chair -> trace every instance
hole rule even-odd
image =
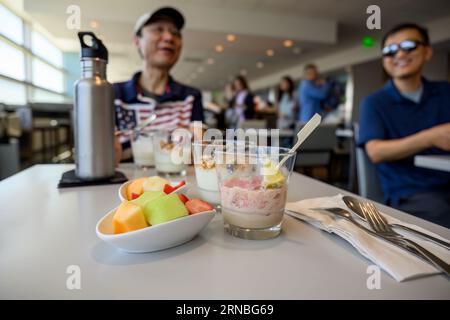
[[[269,138],[265,132],[259,132],[259,130],[263,129],[267,129],[267,121],[265,120],[257,120],[253,119],[251,120],[246,120],[242,121],[239,125],[239,129],[243,129],[245,131],[245,135],[248,137],[249,141],[252,141],[256,143],[261,144],[261,139],[265,139],[265,142],[268,142],[268,138]],[[248,130],[250,129],[255,129],[253,130]]]
[[[363,148],[357,146],[357,144],[359,133],[359,125],[355,122],[354,128],[356,164],[356,168],[358,184],[359,188],[359,194],[364,197],[378,202],[383,203],[383,194],[377,172],[376,167],[371,161]]]
[[[239,128],[246,130],[247,129],[267,129],[267,121],[265,120],[244,120],[239,124]]]
[[[16,173],[20,170],[20,162],[19,147],[19,143],[17,139],[11,138],[8,143],[0,143],[0,180],[4,179]]]
[[[296,162],[296,167],[319,167],[323,166],[327,167],[329,181],[332,181],[332,171],[331,169],[332,159],[337,141],[336,134],[337,124],[325,124],[319,126],[305,141],[300,148]],[[297,123],[296,125],[295,134],[304,126],[304,123]]]

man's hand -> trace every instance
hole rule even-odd
[[[427,133],[430,143],[433,146],[446,151],[450,151],[450,123],[448,123],[444,124],[438,125],[429,129],[428,129]]]
[[[120,142],[119,136],[115,136],[115,161],[116,167],[118,166],[121,160],[122,156],[122,146]]]

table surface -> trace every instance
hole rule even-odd
[[[419,156],[415,156],[414,161],[415,165],[421,167],[438,170],[450,172],[450,155],[417,155]]]
[[[159,252],[143,254],[127,254],[99,240],[95,233],[96,222],[107,212],[119,204],[117,193],[119,185],[56,189],[61,173],[73,168],[73,165],[37,165],[0,182],[0,299],[53,299],[284,299],[450,299],[450,282],[441,274],[399,283],[381,271],[381,289],[369,290],[366,285],[369,275],[367,269],[371,262],[359,255],[356,250],[342,239],[287,216],[283,223],[283,232],[278,238],[261,241],[242,240],[224,233],[222,218],[220,214],[193,240],[183,245]],[[321,196],[330,196],[346,192],[294,172],[291,178],[288,196],[289,201]],[[415,223],[450,239],[450,230],[384,206],[385,212],[411,223]],[[78,265],[81,271],[81,290],[68,290],[65,283],[70,275],[66,272],[69,265]],[[137,170],[131,165],[125,165],[120,168],[130,178],[150,175],[154,172]],[[196,193],[192,167],[187,178],[191,182],[188,194]]]

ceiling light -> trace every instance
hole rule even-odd
[[[214,49],[215,49],[216,52],[220,53],[224,51],[224,46],[220,44],[219,44],[217,45],[216,45]]]
[[[210,65],[214,64],[215,60],[212,58],[208,58],[207,60],[207,64]]]
[[[260,69],[264,67],[264,63],[260,61],[256,63],[256,67]]]
[[[274,50],[270,49],[266,50],[266,54],[269,58],[270,57],[274,56]]]
[[[296,54],[300,54],[302,51],[302,49],[298,47],[296,47],[293,49],[293,53]]]
[[[292,40],[286,39],[288,40],[284,40],[283,42],[283,46],[287,48],[292,47],[294,43]]]
[[[98,28],[99,24],[99,22],[95,20],[92,20],[90,23],[90,27],[94,29]]]
[[[236,36],[233,34],[228,34],[226,37],[227,41],[230,42],[234,42],[236,40]]]
[[[245,76],[247,75],[247,70],[246,69],[242,69],[241,71],[240,69],[240,75]]]

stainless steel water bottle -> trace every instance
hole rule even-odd
[[[81,45],[81,57],[82,77],[75,83],[75,96],[74,115],[75,123],[74,128],[76,176],[84,180],[94,180],[112,177],[115,173],[114,125],[114,93],[112,85],[106,80],[106,68],[108,60],[108,51],[101,41],[91,32],[78,32]],[[91,38],[90,44],[85,43],[86,38]]]

